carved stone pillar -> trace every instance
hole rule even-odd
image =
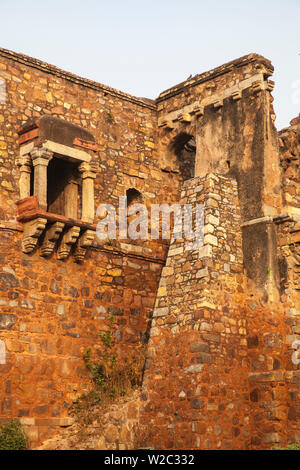
[[[53,155],[53,153],[43,148],[35,148],[30,153],[32,158],[34,169],[34,194],[37,198],[39,204],[39,208],[43,211],[47,211],[47,166]]]
[[[93,223],[95,214],[94,199],[94,180],[96,177],[96,173],[97,169],[95,165],[96,164],[84,162],[78,168],[81,174],[82,180],[82,214],[81,218],[84,222]]]
[[[77,219],[78,217],[78,187],[79,183],[75,177],[74,177],[69,180],[69,181],[65,188],[64,193],[65,198],[64,209],[64,215],[69,218],[73,219]]]
[[[19,181],[20,193],[20,199],[22,199],[26,198],[30,196],[30,187],[31,165],[31,159],[30,155],[25,155],[18,157],[16,162],[18,167],[20,168],[20,177]]]

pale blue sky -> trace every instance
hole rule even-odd
[[[276,83],[273,94],[275,98],[276,126],[280,129],[287,126],[290,120],[300,113],[300,0],[254,0],[250,1],[234,0],[147,0],[106,0],[0,0],[0,47],[23,53],[42,60],[74,73],[138,96],[156,98],[161,91],[186,79],[189,75],[200,73],[251,52],[259,53],[271,60],[275,68],[274,79]]]

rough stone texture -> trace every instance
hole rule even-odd
[[[154,101],[138,98],[71,74],[32,58],[0,48],[0,79],[3,84],[0,105],[0,338],[5,344],[5,359],[0,362],[0,421],[20,417],[34,448],[63,427],[72,425],[65,405],[90,388],[91,382],[82,358],[88,346],[98,348],[98,333],[105,330],[110,314],[117,320],[114,335],[117,350],[123,358],[142,343],[148,342],[143,385],[136,395],[107,410],[82,435],[75,425],[65,431],[65,438],[45,444],[46,448],[126,449],[140,447],[164,449],[259,449],[300,441],[300,367],[292,360],[296,341],[300,340],[300,260],[299,117],[279,133],[275,127],[271,93],[274,83],[267,79],[274,72],[271,62],[256,54],[251,54],[194,77],[164,92]],[[19,128],[46,115],[64,119],[68,125],[80,126],[82,140],[73,141],[72,132],[58,141],[74,146],[92,144],[94,150],[88,154],[95,165],[94,193],[95,209],[102,202],[118,205],[118,198],[135,189],[148,208],[154,203],[204,204],[204,245],[188,250],[184,239],[166,240],[125,240],[89,243],[82,263],[76,263],[72,254],[65,259],[57,259],[55,244],[60,236],[59,230],[78,247],[75,235],[58,229],[51,240],[52,256],[41,256],[47,220],[40,218],[28,231],[17,219],[16,203],[30,186],[30,157],[19,162],[20,143],[25,137]],[[35,239],[36,247],[28,255],[22,252],[23,231]],[[45,184],[38,181],[43,198],[46,194]],[[28,130],[33,140],[36,127]],[[26,200],[22,209],[31,212]]]
[[[192,250],[185,248],[178,255],[172,253],[185,242],[175,240],[170,246],[166,264],[168,271],[163,270],[160,282],[166,289],[163,296],[157,297],[152,324],[159,334],[150,337],[151,364],[145,373],[144,386],[148,393],[149,408],[145,407],[143,420],[156,423],[152,445],[156,448],[160,446],[174,448],[199,448],[199,441],[202,448],[246,448],[248,444],[250,406],[248,393],[246,326],[242,305],[244,296],[240,219],[237,186],[234,180],[213,174],[185,181],[181,203],[201,203],[211,196],[215,202],[204,209],[204,220],[215,218],[214,233],[217,240],[204,239],[205,246],[211,247],[206,256],[202,255],[202,247]],[[231,421],[239,415],[239,433],[234,436]],[[162,306],[167,306],[169,313],[163,317],[154,315]],[[206,427],[206,442],[200,439],[204,423]],[[197,273],[207,267],[205,276],[198,278]],[[155,418],[158,412],[165,417],[160,421]],[[214,431],[212,423],[219,424],[218,431]],[[195,193],[194,188],[200,186],[204,189]]]
[[[104,410],[100,408],[97,415],[102,417],[94,420],[90,424],[74,423],[60,423],[60,426],[69,426],[64,430],[62,429],[58,435],[45,441],[41,446],[36,447],[36,450],[61,450],[65,449],[74,450],[125,450],[138,447],[140,438],[138,427],[140,412],[143,403],[139,392],[135,391],[134,393],[125,399],[119,399],[117,403]],[[25,429],[31,427],[23,417],[22,421]]]

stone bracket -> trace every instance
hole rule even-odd
[[[233,92],[232,92],[231,96],[233,100],[233,101],[237,101],[241,99],[242,97],[242,92],[241,90],[237,90]]]
[[[56,222],[48,228],[45,235],[45,238],[42,245],[40,254],[42,257],[46,257],[51,255],[54,251],[55,245],[65,225],[64,223],[60,222]]]
[[[37,245],[38,239],[44,230],[47,222],[47,218],[37,218],[24,224],[24,228],[22,244],[22,250],[24,253],[28,253],[32,252]]]
[[[80,236],[78,240],[74,255],[76,262],[82,262],[84,259],[87,250],[92,244],[95,238],[95,232],[91,230],[85,230]]]
[[[80,232],[80,227],[74,226],[70,228],[64,233],[57,252],[57,259],[61,260],[66,259],[69,255],[72,247],[76,242]]]
[[[187,113],[179,113],[177,117],[178,121],[183,122],[187,122],[185,123],[191,122],[192,118],[191,114]]]
[[[222,99],[218,99],[214,101],[213,104],[214,108],[217,109],[223,106],[223,101]]]
[[[23,223],[24,229],[22,247],[23,252],[28,253],[32,251],[37,244],[38,240],[42,235],[45,230],[46,232],[41,248],[40,256],[47,257],[53,253],[58,240],[64,229],[67,231],[63,234],[59,249],[58,259],[65,259],[69,254],[71,250],[71,246],[76,242],[81,230],[82,232],[75,256],[76,261],[82,261],[87,249],[92,243],[95,235],[96,225],[82,220],[77,220],[64,216],[43,211],[40,211],[36,196],[32,196],[15,202],[18,208],[18,215],[17,220]]]

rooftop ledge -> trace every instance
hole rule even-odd
[[[252,63],[258,68],[264,69],[264,75],[269,76],[273,75],[274,68],[271,61],[260,55],[255,53],[251,53],[226,63],[202,74],[198,74],[193,77],[162,92],[156,100],[144,98],[136,97],[108,86],[99,83],[85,78],[83,78],[42,61],[23,54],[14,52],[0,47],[0,56],[10,59],[35,68],[45,72],[93,89],[112,95],[124,100],[129,101],[140,106],[156,110],[156,104],[169,97],[180,93],[183,88],[187,88],[212,79],[218,76],[229,72],[236,68]]]
[[[201,74],[198,74],[162,92],[157,99],[156,102],[157,103],[177,94],[181,92],[183,88],[188,88],[213,79],[221,75],[228,73],[237,68],[242,67],[249,64],[253,64],[256,69],[256,73],[258,73],[258,69],[262,70],[266,77],[273,75],[274,68],[271,61],[260,55],[255,53],[251,53],[234,60],[233,60]]]
[[[38,59],[36,59],[21,53],[17,53],[13,51],[2,48],[0,48],[0,56],[4,57],[40,70],[46,73],[54,75],[59,77],[96,90],[101,91],[107,94],[113,95],[123,100],[131,102],[140,106],[149,108],[156,109],[155,102],[151,99],[135,97],[131,95],[100,83],[89,79],[83,78],[72,73],[63,70],[58,67],[47,63]]]

